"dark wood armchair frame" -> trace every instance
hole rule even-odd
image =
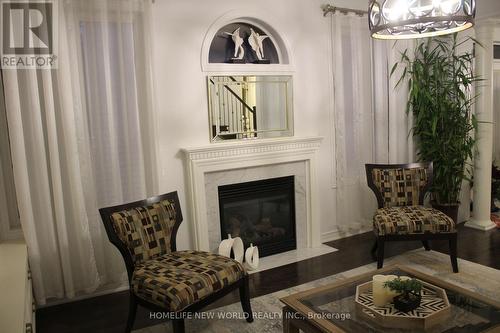
[[[132,276],[134,269],[134,263],[130,254],[126,246],[119,238],[116,234],[112,224],[111,215],[116,212],[130,209],[141,206],[147,206],[165,200],[170,200],[174,202],[176,209],[176,219],[171,236],[171,251],[176,251],[176,237],[178,229],[183,220],[177,192],[169,193],[138,201],[116,206],[99,209],[100,214],[108,237],[111,243],[116,246],[124,259],[129,281],[130,291],[129,312],[125,332],[129,333],[133,326],[135,320],[138,304],[154,312],[164,312],[168,310],[166,309],[137,297],[134,293],[131,286]],[[186,314],[196,312],[211,303],[226,295],[236,289],[239,289],[241,303],[247,322],[253,322],[253,316],[250,302],[248,273],[238,281],[189,306],[183,310],[178,312],[172,320],[173,329],[175,333],[184,333],[184,319]]]
[[[447,240],[449,243],[450,256],[453,272],[458,273],[457,252],[457,232],[452,232],[450,233],[430,233],[399,235],[391,235],[377,236],[371,251],[373,257],[377,262],[377,269],[383,268],[385,241],[393,241],[418,240],[422,241],[424,247],[428,252],[430,249],[429,240]],[[432,162],[428,163],[391,164],[366,164],[365,167],[367,180],[369,188],[373,191],[377,198],[378,208],[384,208],[384,199],[382,194],[376,186],[373,177],[372,169],[408,169],[425,167],[427,169],[428,181],[426,185],[421,191],[419,197],[419,205],[423,205],[426,194],[431,186],[433,167]]]

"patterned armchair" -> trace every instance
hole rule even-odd
[[[167,194],[123,205],[99,209],[109,239],[118,249],[124,258],[130,285],[130,301],[126,332],[130,332],[134,322],[138,304],[156,312],[166,312],[170,314],[176,314],[172,320],[175,333],[184,333],[184,322],[182,313],[194,312],[234,290],[239,288],[242,307],[248,322],[253,321],[249,295],[248,275],[240,263],[224,256],[200,251],[176,251],[176,236],[182,217],[177,192],[172,192]]]
[[[378,208],[373,218],[373,224],[376,241],[372,249],[372,254],[377,261],[377,267],[382,269],[384,258],[384,249],[385,241],[421,240],[426,250],[430,250],[429,240],[436,239],[449,240],[451,262],[454,272],[458,272],[457,255],[457,235],[455,223],[451,218],[436,209],[423,207],[424,197],[432,181],[432,163],[414,163],[412,164],[395,164],[391,165],[365,164],[368,185],[375,194],[378,202]]]

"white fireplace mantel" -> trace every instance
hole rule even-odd
[[[193,228],[194,244],[197,250],[210,251],[209,244],[205,179],[207,173],[221,172],[228,170],[243,169],[304,161],[306,180],[305,188],[306,194],[306,219],[307,241],[307,247],[317,247],[321,245],[321,231],[319,218],[316,179],[316,155],[322,141],[323,137],[291,137],[289,138],[277,138],[218,143],[200,147],[182,149],[185,155],[187,169],[188,189],[188,200],[190,216]]]

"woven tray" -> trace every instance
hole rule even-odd
[[[382,307],[378,307],[373,304],[372,281],[359,285],[356,289],[355,304],[358,311],[364,318],[371,320],[384,327],[413,329],[426,329],[438,323],[447,319],[450,313],[451,309],[446,293],[443,289],[430,284],[422,280],[418,280],[423,284],[422,291],[422,297],[420,306],[412,311],[404,313],[397,310],[392,303]]]

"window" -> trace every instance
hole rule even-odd
[[[13,239],[17,239],[22,237],[21,228],[17,206],[17,201],[14,182],[10,147],[9,142],[4,93],[3,80],[0,70],[0,240]]]

